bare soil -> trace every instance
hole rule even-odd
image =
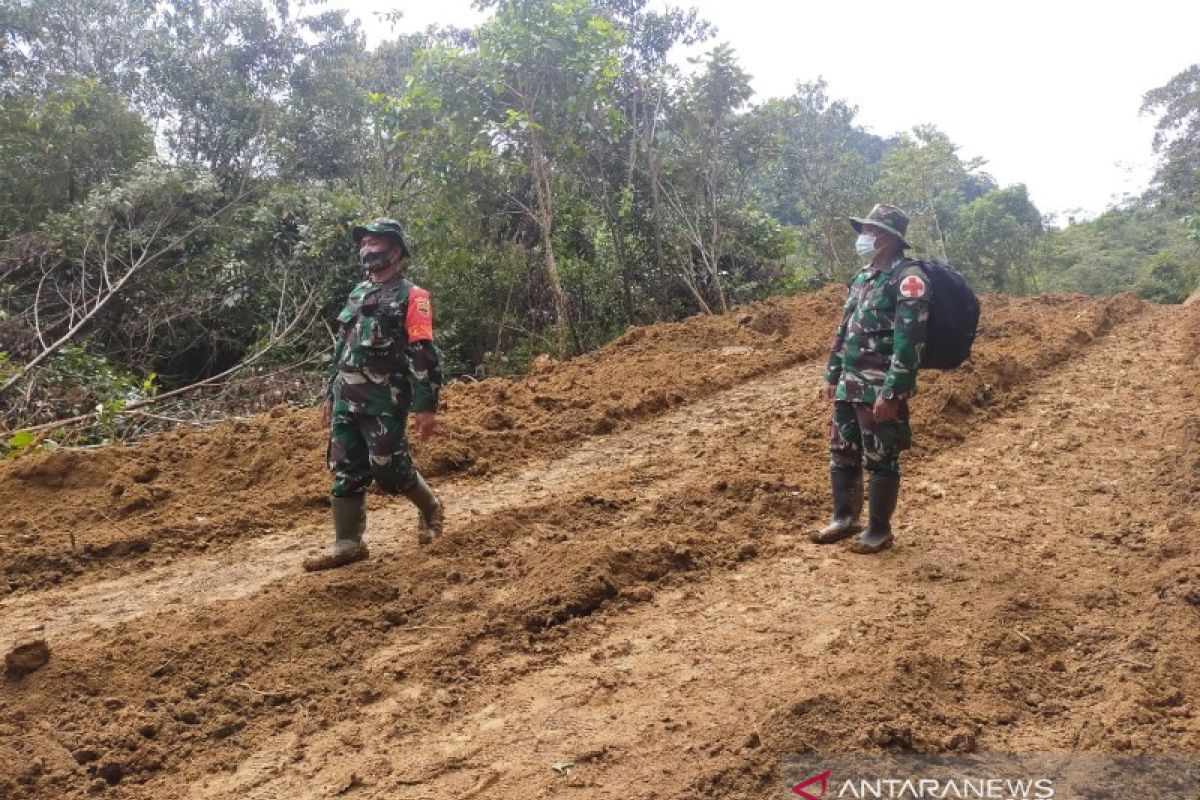
[[[250,422],[168,434],[138,447],[35,455],[0,469],[0,653],[44,639],[49,662],[0,678],[0,798],[242,798],[753,798],[778,796],[779,759],[794,752],[1200,752],[1200,548],[1200,307],[1152,307],[1130,297],[987,298],[973,362],[956,372],[922,374],[914,406],[915,450],[906,456],[895,549],[869,558],[803,536],[827,516],[827,408],[816,391],[843,292],[833,287],[817,295],[769,301],[722,317],[634,329],[604,350],[566,363],[539,362],[528,377],[451,387],[438,441],[416,447],[417,460],[448,504],[446,537],[418,549],[412,507],[383,495],[370,497],[370,561],[325,574],[302,573],[303,556],[329,544],[323,435],[315,412],[279,408]]]

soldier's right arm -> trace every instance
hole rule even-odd
[[[355,296],[362,284],[351,292],[345,305],[337,317],[335,331],[336,339],[334,353],[327,376],[326,387],[326,397],[332,400],[335,381],[341,364],[346,353],[347,343],[347,328],[353,321],[355,315],[354,304]]]
[[[335,346],[334,354],[331,363],[327,376],[325,392],[325,397],[332,400],[334,391],[334,385],[342,359],[346,345],[344,337],[339,329],[339,334]]]
[[[850,287],[850,291],[845,302],[841,319],[832,341],[825,376],[826,384],[835,385],[839,382],[843,367],[843,356],[848,324],[853,308],[853,281]]]

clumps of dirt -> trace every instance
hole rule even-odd
[[[650,602],[703,571],[777,554],[774,534],[791,532],[828,501],[823,453],[828,411],[810,398],[799,413],[782,393],[765,399],[747,422],[746,449],[706,441],[683,473],[607,475],[602,486],[484,514],[471,523],[453,526],[433,545],[400,558],[378,558],[339,572],[272,584],[248,599],[176,609],[121,625],[97,638],[55,643],[54,660],[0,697],[0,795],[79,796],[117,780],[122,792],[148,797],[163,785],[198,781],[241,760],[265,742],[363,718],[363,708],[386,696],[399,729],[418,717],[430,730],[462,720],[472,686],[504,682],[540,659],[560,659],[589,632],[588,619]],[[989,653],[966,648],[938,654],[936,625],[917,655],[905,655],[849,630],[837,644],[859,657],[830,660],[819,692],[810,686],[704,758],[693,794],[712,797],[763,796],[783,753],[800,751],[970,752],[980,727],[1051,719],[1053,702],[1071,691],[1076,674],[1034,669],[1035,659],[1063,658],[1057,631],[1035,624],[1040,611],[1018,605],[1022,639],[1005,620],[994,624],[1007,637],[987,642]],[[528,379],[457,386],[448,391],[444,441],[417,451],[430,470],[501,470],[589,435],[601,421],[617,428],[770,370],[823,358],[841,296],[830,293],[776,302],[770,307],[791,314],[786,333],[761,334],[731,317],[636,329],[600,353],[565,363],[544,361]],[[175,547],[195,547],[255,530],[231,512],[213,523],[222,506],[243,503],[280,526],[323,508],[325,475],[312,456],[324,443],[314,413],[281,411],[271,416],[129,449],[59,455],[71,462],[29,460],[30,478],[5,480],[0,499],[16,484],[84,510],[86,503],[156,486],[171,494],[98,526],[109,532],[102,542],[137,541],[152,514],[167,515],[162,531],[143,534],[149,550],[127,553],[131,566]],[[947,413],[984,415],[1019,403],[1023,383],[1075,353],[1118,315],[1138,313],[1137,304],[1081,298],[988,299],[977,359],[964,374],[924,374],[915,408],[918,439],[964,435]],[[1101,735],[1142,713],[1171,725],[1172,696],[1129,695],[1104,718]],[[1098,648],[1088,691],[1100,692],[1109,663]],[[55,723],[57,737],[31,735],[24,721],[36,716]],[[963,392],[960,404],[947,412],[953,391]],[[183,514],[208,517],[192,528]],[[57,495],[41,483],[61,481]]]
[[[217,542],[259,532],[289,522],[325,503],[319,456],[323,440],[311,413],[280,408],[267,415],[202,431],[178,430],[162,434],[136,447],[114,447],[92,452],[50,451],[26,457],[0,469],[0,514],[7,520],[8,535],[0,545],[0,596],[18,589],[39,587],[113,563],[129,567],[144,566],[146,558],[169,557],[183,550],[202,550]]]
[[[785,337],[789,335],[792,325],[792,317],[787,308],[782,305],[783,301],[779,299],[772,299],[757,305],[751,310],[740,315],[737,320],[739,325],[764,336]]]
[[[0,518],[7,520],[6,536],[0,543],[0,595],[60,582],[101,570],[139,569],[186,551],[203,551],[229,541],[318,520],[327,510],[326,434],[316,411],[276,407],[266,414],[204,430],[173,430],[134,447],[112,447],[93,452],[51,451],[0,467]],[[540,358],[523,380],[493,379],[447,387],[438,438],[413,444],[415,461],[429,477],[463,472],[478,475],[500,470],[590,436],[603,436],[767,373],[808,361],[823,362],[845,295],[844,287],[832,286],[816,294],[770,300],[720,316],[699,316],[681,322],[633,328],[604,349],[565,362]],[[1019,384],[1077,350],[1142,305],[1131,296],[1102,301],[1080,297],[1016,298],[988,297],[974,359],[962,369],[946,373],[923,372],[914,408],[924,437],[957,439],[963,416],[1019,399]]]
[[[573,619],[586,617],[620,595],[636,602],[645,602],[652,591],[646,586],[673,572],[685,572],[697,568],[697,554],[694,548],[686,544],[663,542],[656,544],[643,543],[636,547],[616,547],[606,544],[568,551],[559,559],[535,563],[532,570],[523,578],[520,591],[514,594],[506,605],[508,613],[517,619],[526,630],[535,633],[554,627]]]
[[[36,640],[18,645],[5,655],[5,673],[10,677],[18,678],[36,671],[46,665],[50,658],[50,650],[45,640]]]
[[[770,371],[824,356],[845,292],[840,287],[832,287],[817,294],[771,300],[721,316],[697,316],[681,322],[631,328],[607,347],[563,363],[548,357],[537,359],[525,379],[491,378],[475,384],[457,384],[446,391],[444,437],[418,454],[440,469],[484,472],[587,436],[606,435],[636,421],[665,412]]]
[[[951,441],[962,439],[963,419],[978,412],[998,413],[1022,401],[1021,385],[1081,351],[1095,339],[1108,333],[1112,326],[1136,316],[1147,308],[1145,302],[1129,294],[1102,300],[1075,295],[1050,295],[1024,298],[989,296],[983,298],[980,329],[969,361],[957,370],[947,371],[924,370],[920,374],[912,411],[919,425],[918,436]]]
[[[1200,520],[1200,305],[1194,304],[1181,311],[1186,356],[1192,367],[1188,373],[1189,379],[1180,389],[1191,402],[1193,413],[1181,419],[1172,420],[1173,426],[1163,435],[1170,436],[1180,443],[1180,464],[1163,463],[1161,476],[1147,476],[1161,481],[1165,485],[1178,484],[1163,514],[1157,521],[1161,527],[1157,537],[1157,549],[1162,565],[1156,587],[1157,595],[1165,601],[1182,603],[1190,607],[1200,609],[1200,554],[1195,545],[1195,532]]]
[[[1194,503],[1200,503],[1200,476],[1200,304],[1193,304],[1188,310],[1184,325],[1189,357],[1194,368],[1190,373],[1192,379],[1190,385],[1183,387],[1189,396],[1197,399],[1191,406],[1198,411],[1188,419],[1183,421],[1183,431],[1186,463],[1191,467],[1189,473],[1192,477],[1191,488]]]
[[[200,430],[176,429],[133,447],[117,446],[89,452],[49,451],[0,467],[0,512],[10,534],[0,544],[0,595],[55,583],[102,568],[138,568],[186,550],[204,550],[222,542],[292,525],[325,513],[329,478],[324,463],[326,436],[317,412],[280,406],[261,416]],[[495,379],[451,385],[446,391],[439,435],[433,443],[414,443],[414,456],[422,471],[431,477],[462,472],[485,474],[588,436],[602,435],[769,371],[819,355],[829,337],[829,322],[842,302],[837,288],[812,295],[771,301],[741,312],[632,329],[610,346],[567,362],[539,358],[524,380]],[[770,321],[771,337],[738,322],[746,314]]]
[[[813,690],[786,703],[760,720],[750,722],[745,735],[710,750],[709,766],[691,784],[688,796],[714,798],[767,796],[778,789],[778,763],[788,755],[816,753],[857,753],[936,754],[976,752],[981,722],[995,711],[987,699],[975,698],[961,705],[952,701],[937,686],[921,685],[928,672],[948,667],[940,658],[930,657],[924,666],[890,656],[877,659],[870,673],[831,674],[828,681],[836,690]]]

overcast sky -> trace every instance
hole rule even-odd
[[[854,3],[754,0],[695,0],[675,4],[695,7],[719,29],[715,40],[732,43],[760,98],[788,95],[796,82],[825,77],[831,96],[858,106],[858,123],[875,133],[886,136],[928,121],[950,135],[964,158],[982,157],[1001,185],[1023,182],[1044,214],[1082,210],[1085,217],[1099,213],[1124,194],[1143,191],[1153,170],[1153,120],[1138,115],[1142,95],[1200,60],[1200,1],[1143,0],[1105,3],[1070,0],[1004,0],[992,3],[915,0],[908,3],[864,0]],[[374,20],[372,12],[398,8],[405,16],[397,30],[419,30],[433,23],[473,25],[485,18],[465,0],[333,0],[329,5],[346,7],[362,18],[371,42],[386,37],[389,31]]]

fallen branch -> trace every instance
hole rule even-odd
[[[142,409],[215,384],[255,363],[277,347],[287,341],[315,302],[317,294],[315,287],[310,293],[287,325],[260,348],[237,364],[218,374],[181,388],[136,401],[127,405],[113,413],[123,416],[138,413],[144,413]],[[101,411],[92,411],[74,417],[20,429],[33,433],[49,431],[87,421],[99,415]]]
[[[213,214],[199,221],[185,232],[157,250],[146,250],[126,268],[125,272],[115,281],[110,280],[107,267],[110,260],[106,247],[102,257],[103,279],[102,288],[98,289],[96,298],[88,309],[86,297],[82,301],[85,309],[78,318],[73,320],[66,332],[18,369],[0,385],[0,395],[17,383],[44,361],[76,337],[112,299],[120,294],[129,280],[149,265],[184,242],[206,225],[217,219],[241,200],[244,194],[239,193]],[[153,244],[165,223],[164,219],[159,221],[151,235],[148,244]],[[41,340],[42,333],[39,326],[38,335]]]

